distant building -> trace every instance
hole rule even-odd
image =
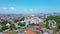
[[[25,20],[23,21],[30,23],[38,24],[44,21],[42,20],[44,19],[41,19],[33,15],[30,17],[25,17]]]

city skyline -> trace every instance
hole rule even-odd
[[[22,14],[28,13],[26,14],[37,13],[51,13],[56,12],[60,13],[60,0],[0,0],[0,14],[17,14],[24,13]]]

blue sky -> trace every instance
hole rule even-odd
[[[25,13],[31,14],[32,13],[49,13],[58,12],[59,14],[60,10],[60,0],[0,0],[0,13],[5,14],[12,14],[12,13],[16,14]]]

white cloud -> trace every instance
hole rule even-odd
[[[7,10],[9,8],[3,7],[2,10]]]
[[[16,9],[14,7],[10,7],[10,11],[11,10],[15,11]]]
[[[15,9],[15,7],[2,7],[1,6],[0,11],[17,11],[19,10]]]

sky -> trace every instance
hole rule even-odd
[[[24,14],[28,13],[26,14],[37,13],[51,13],[56,12],[60,13],[60,0],[0,0],[0,14],[17,14],[24,13],[22,14],[26,13]]]

